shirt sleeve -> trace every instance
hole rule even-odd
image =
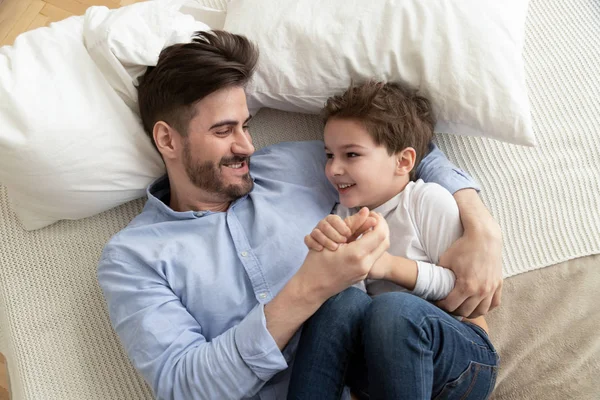
[[[160,274],[151,268],[124,261],[112,255],[103,254],[98,270],[98,278],[106,299],[112,324],[133,363],[151,386],[157,398],[173,400],[188,399],[240,398],[253,396],[274,375],[288,367],[286,360],[267,329],[263,305],[258,304],[236,325],[208,342],[202,334],[203,328],[187,310]]]
[[[418,274],[416,283],[412,293],[417,296],[431,301],[435,301],[443,299],[451,292],[455,285],[455,276],[452,271],[434,264],[421,261],[417,261]]]
[[[437,265],[442,254],[457,240],[463,235],[463,229],[457,204],[451,194],[439,185],[431,184],[423,184],[413,193],[412,206],[415,221],[421,243],[430,263],[418,262],[418,276],[413,293],[429,300],[439,300],[445,298],[454,287],[455,277],[452,271]]]
[[[416,174],[417,178],[427,182],[437,183],[453,194],[460,190],[470,188],[479,192],[481,190],[479,184],[466,172],[458,168],[448,160],[445,155],[435,144],[431,143],[429,148],[430,152],[424,157],[417,167]]]

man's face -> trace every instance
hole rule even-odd
[[[196,114],[190,122],[187,137],[183,138],[182,162],[189,180],[197,187],[224,201],[232,201],[250,192],[253,186],[253,182],[249,174],[249,157],[254,153],[254,148],[247,124],[250,119],[243,88],[233,87],[220,90],[209,95],[196,104]]]

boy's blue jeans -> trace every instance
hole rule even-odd
[[[407,293],[393,292],[382,294],[372,299],[360,290],[352,287],[328,300],[304,325],[293,369],[288,399],[339,399],[346,384],[359,398],[374,399],[406,399],[410,400],[449,399],[488,399],[495,385],[499,358],[485,332],[476,325],[459,321],[437,307],[422,299]]]

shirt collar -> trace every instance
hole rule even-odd
[[[400,202],[400,200],[405,192],[406,188],[407,188],[415,183],[411,180],[403,190],[381,205],[372,210],[370,210],[382,214],[384,217],[389,213],[397,208],[397,207]],[[353,214],[357,213],[361,209],[358,207],[352,209]]]
[[[383,204],[375,208],[373,211],[379,213],[385,217],[388,213],[394,210],[398,205],[401,197],[403,196],[404,190],[402,190],[402,191]]]
[[[184,212],[175,211],[168,205],[170,198],[170,183],[167,174],[157,179],[150,184],[146,189],[149,204],[156,209],[174,219],[180,219],[178,220],[200,218],[208,215],[215,214],[215,212],[209,211],[182,211]],[[230,211],[237,203],[245,199],[248,196],[246,195],[241,198],[234,201],[229,208]]]
[[[170,185],[168,175],[165,175],[157,179],[148,186],[146,191],[149,205],[162,213],[167,215],[172,219],[177,219],[181,220],[186,219],[191,219],[200,217],[206,214],[206,212],[196,215],[194,211],[187,211],[181,212],[175,211],[168,205],[170,198]]]

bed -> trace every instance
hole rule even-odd
[[[524,56],[533,123],[538,144],[531,149],[482,138],[438,134],[435,140],[452,161],[473,174],[483,186],[482,198],[502,227],[505,245],[503,305],[488,316],[491,336],[501,356],[501,366],[493,398],[498,400],[547,399],[598,399],[600,395],[600,308],[600,161],[600,75],[596,66],[600,64],[600,2],[585,0],[531,0],[527,16]],[[6,356],[13,400],[57,399],[152,399],[151,390],[130,364],[109,322],[106,307],[96,279],[96,267],[103,244],[140,212],[145,199],[137,199],[86,219],[64,220],[39,230],[25,231],[13,211],[6,187],[0,187],[0,351]],[[255,117],[252,128],[257,149],[278,141],[320,139],[321,123],[317,116],[262,108]],[[201,3],[219,9],[227,9],[225,0],[207,0]]]

